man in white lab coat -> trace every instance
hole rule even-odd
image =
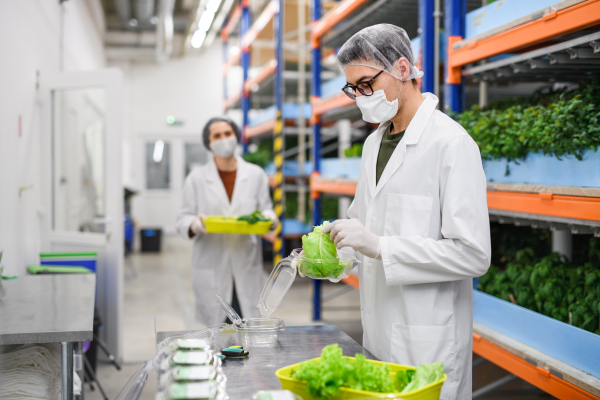
[[[368,137],[364,145],[361,169],[355,197],[348,211],[349,219],[336,221],[325,228],[339,248],[350,246],[364,255],[359,270],[362,321],[364,330],[363,345],[381,360],[409,365],[442,361],[448,378],[443,386],[441,400],[470,399],[472,395],[472,278],[485,274],[490,264],[491,251],[485,177],[478,146],[460,125],[436,109],[438,98],[430,93],[421,94],[415,80],[423,74],[414,65],[414,57],[409,39],[404,30],[388,23],[363,29],[347,41],[338,53],[338,61],[348,80],[343,92],[356,100],[365,121],[380,124],[377,130]]]
[[[272,208],[267,175],[263,169],[247,162],[234,154],[240,139],[240,130],[232,120],[226,117],[215,117],[208,121],[203,132],[203,143],[214,155],[206,164],[193,170],[186,178],[183,191],[183,203],[177,217],[177,229],[183,237],[194,239],[192,254],[192,281],[196,302],[196,320],[205,325],[213,325],[224,321],[226,315],[216,302],[216,294],[220,295],[229,302],[240,315],[247,318],[261,317],[257,307],[264,280],[263,274],[261,238],[256,235],[226,234],[207,233],[202,220],[206,216],[239,216],[252,213],[260,209],[265,217],[274,221],[273,228],[279,223],[278,219]]]

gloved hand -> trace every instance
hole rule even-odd
[[[334,242],[338,249],[348,246],[359,252],[367,257],[375,259],[381,260],[380,242],[380,238],[376,235],[368,230],[358,219],[340,219],[324,227],[322,233],[330,233],[330,237]]]
[[[294,258],[291,263],[292,268],[295,268],[300,276],[304,278],[305,276],[300,270],[298,267],[299,261],[299,259],[298,258]],[[299,256],[303,256],[304,255],[304,251],[302,250],[299,255]]]
[[[275,229],[276,229],[280,222],[276,213],[271,209],[266,209],[268,210],[263,210],[262,213],[263,217],[272,221],[274,221],[273,222],[270,228],[271,231]]]
[[[190,227],[191,232],[195,235],[203,235],[207,233],[202,220],[207,216],[200,214],[192,223]]]

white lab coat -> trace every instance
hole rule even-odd
[[[364,330],[363,345],[379,359],[390,362],[411,365],[442,361],[448,378],[443,386],[441,399],[471,399],[472,388],[472,278],[484,275],[490,264],[491,250],[485,178],[478,146],[460,125],[436,109],[438,98],[426,92],[423,102],[390,159],[376,186],[375,180],[377,159],[382,136],[390,123],[383,123],[365,142],[356,195],[348,211],[348,217],[358,219],[372,232],[380,236],[382,261],[362,256],[359,272],[362,322]]]
[[[231,301],[233,284],[235,278],[236,291],[244,318],[261,317],[257,307],[263,284],[262,249],[261,238],[256,235],[216,234],[210,233],[195,236],[192,254],[192,280],[196,303],[196,320],[207,326],[225,321],[225,314],[217,303],[215,295],[219,294],[227,301]],[[183,192],[183,203],[177,218],[177,231],[187,239],[190,226],[198,214],[211,215],[244,215],[259,210],[273,209],[269,192],[268,177],[262,168],[237,158],[237,171],[232,201],[230,202],[213,157],[207,164],[192,171],[186,179]]]

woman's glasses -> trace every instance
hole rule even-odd
[[[371,96],[374,92],[372,85],[373,81],[381,74],[385,71],[382,70],[372,78],[368,81],[362,82],[356,85],[346,84],[341,90],[350,98],[354,100],[356,99],[356,94],[358,90],[362,95],[367,96]]]

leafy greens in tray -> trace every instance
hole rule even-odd
[[[302,237],[302,242],[304,253],[304,258],[299,262],[299,267],[303,274],[312,278],[337,278],[343,272],[347,265],[347,263],[340,260],[337,254],[337,250],[335,244],[330,238],[330,233],[322,233],[322,229],[330,223],[326,220],[322,225],[314,227],[314,231]]]
[[[444,373],[442,362],[420,365],[414,370],[401,370],[393,373],[388,365],[384,364],[379,365],[368,361],[363,354],[356,354],[355,358],[344,357],[342,349],[335,343],[324,348],[320,359],[310,360],[301,363],[298,369],[293,371],[292,378],[307,382],[307,390],[310,395],[317,398],[330,399],[340,393],[341,387],[345,387],[357,390],[385,393],[409,393],[442,379]]]

